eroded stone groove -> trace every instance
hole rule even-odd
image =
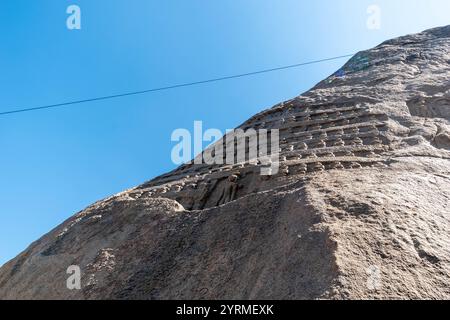
[[[303,105],[299,102],[293,100],[282,104],[281,110],[269,112],[243,124],[240,128],[244,130],[253,129],[280,129],[280,162],[281,169],[278,176],[261,176],[259,166],[247,162],[234,165],[190,165],[162,177],[135,190],[135,194],[149,196],[162,196],[176,200],[189,210],[197,210],[220,205],[246,195],[270,188],[281,183],[280,176],[295,175],[305,175],[331,169],[356,169],[368,166],[377,166],[385,161],[383,154],[391,148],[390,139],[385,132],[389,130],[388,115],[370,110],[370,105],[345,103],[341,104]]]

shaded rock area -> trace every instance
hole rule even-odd
[[[0,299],[433,299],[450,297],[450,25],[387,41],[373,49],[359,53],[337,72],[300,96],[257,114],[238,128],[245,129],[278,129],[280,133],[280,172],[272,176],[261,176],[259,159],[231,165],[188,164],[137,187],[96,203],[77,214],[34,243],[25,251],[0,269]],[[77,264],[82,270],[81,290],[70,290],[66,288],[67,267]]]

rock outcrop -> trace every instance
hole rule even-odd
[[[229,165],[186,165],[142,185],[91,205],[34,243],[25,251],[0,269],[0,299],[362,299],[418,299],[450,299],[450,25],[388,41],[370,50],[358,53],[343,68],[304,94],[259,113],[239,127],[243,129],[253,128],[280,129],[280,172],[272,176],[260,176],[258,162]],[[70,290],[66,288],[67,267],[77,264],[82,270],[81,290]]]

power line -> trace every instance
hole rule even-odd
[[[350,57],[355,54],[348,54],[345,55],[322,59],[290,65],[267,69],[246,73],[222,77],[199,81],[187,83],[173,85],[139,91],[118,94],[86,99],[60,103],[27,108],[23,108],[1,112],[0,111],[0,116],[12,114],[21,113],[40,110],[67,106],[97,101],[117,98],[148,93],[167,90],[184,87],[192,86],[209,83],[238,78],[256,75],[259,74],[266,73],[303,66]]]

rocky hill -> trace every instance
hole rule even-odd
[[[232,165],[186,165],[142,185],[93,204],[30,245],[28,249],[0,269],[0,299],[352,299],[368,299],[450,298],[450,25],[387,41],[373,49],[358,53],[343,68],[304,94],[259,113],[239,127],[243,129],[278,129],[280,134],[280,170],[275,176],[260,175],[260,161]],[[69,290],[66,285],[69,265],[81,266],[81,290]]]

